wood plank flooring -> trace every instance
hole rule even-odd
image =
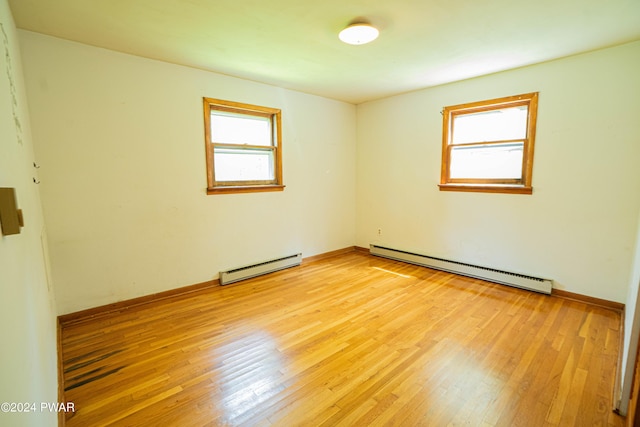
[[[620,339],[620,313],[608,309],[556,297],[552,297],[352,252],[232,285],[208,289],[89,320],[62,325],[62,344],[66,400],[75,404],[76,412],[66,414],[66,426],[363,426],[367,425],[426,426],[470,425],[475,426],[623,426],[624,419],[612,412],[612,393]]]

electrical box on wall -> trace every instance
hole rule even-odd
[[[22,211],[17,208],[16,196],[14,188],[0,188],[0,227],[2,231],[2,235],[20,234],[20,227],[24,226],[23,220]]]

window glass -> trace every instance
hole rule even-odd
[[[505,144],[452,147],[451,156],[450,177],[453,179],[520,179],[522,174],[523,147],[523,143],[509,143]]]
[[[265,181],[274,179],[273,160],[273,155],[271,151],[248,150],[224,148],[214,148],[215,172],[217,181]]]
[[[211,112],[211,137],[214,142],[233,144],[243,144],[267,146],[272,144],[270,119],[265,117],[259,117],[213,111]]]
[[[525,106],[501,109],[468,114],[461,114],[453,116],[453,127],[454,129],[452,143],[455,144],[489,141],[524,139],[526,137],[527,127],[528,108]]]

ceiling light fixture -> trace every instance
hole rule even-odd
[[[378,29],[366,22],[354,22],[349,25],[339,33],[340,40],[347,44],[358,45],[369,43],[377,38],[379,34]]]

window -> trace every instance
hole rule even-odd
[[[494,192],[532,194],[532,174],[538,93],[520,95],[447,107],[443,111],[443,138],[442,161],[440,190]]]
[[[208,194],[271,191],[280,191],[284,189],[282,177],[281,111],[277,109],[214,99],[204,98],[204,109]]]

